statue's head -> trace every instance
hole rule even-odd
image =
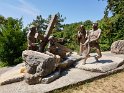
[[[30,29],[31,32],[36,33],[36,26],[34,25],[30,25],[29,29]]]
[[[93,26],[92,26],[94,30],[98,29],[98,23],[93,23]]]
[[[82,31],[82,30],[86,30],[85,29],[84,25],[80,25],[80,27],[78,29]]]
[[[81,30],[83,28],[84,29],[85,28],[84,25],[80,25]]]

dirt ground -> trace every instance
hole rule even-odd
[[[68,88],[63,90],[61,89],[62,90],[57,90],[53,92],[56,93],[124,93],[124,71],[116,74],[111,75],[101,79],[95,80],[93,82],[87,83],[80,85],[78,85],[71,87]]]

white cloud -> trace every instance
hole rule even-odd
[[[18,0],[18,4],[6,4],[11,8],[13,8],[17,10],[22,12],[31,16],[35,16],[41,13],[40,12],[36,7],[35,7],[28,2],[25,1],[27,0]]]
[[[30,2],[26,2],[26,0],[19,0],[20,4],[21,5],[17,8],[24,12],[33,16],[35,16],[41,12],[32,5],[28,3]]]
[[[41,13],[39,9],[36,8],[38,7],[34,7],[36,6],[31,4],[33,3],[29,1],[31,0],[26,1],[28,0],[6,0],[1,3],[0,4],[1,7],[0,8],[1,13],[0,14],[4,16],[5,17],[10,17],[10,16],[14,18],[19,18],[23,17],[23,21],[24,25],[25,26],[31,22],[34,20],[32,19],[35,19],[37,15],[41,15],[39,14]]]

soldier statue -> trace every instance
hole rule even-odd
[[[28,48],[26,49],[36,51],[40,50],[39,49],[39,43],[35,42],[39,39],[40,42],[43,40],[44,36],[37,32],[37,29],[35,25],[31,25],[29,28],[28,35],[27,33],[27,38]]]

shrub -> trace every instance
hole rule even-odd
[[[22,61],[21,58],[22,51],[25,49],[25,42],[26,40],[24,34],[22,30],[22,23],[21,19],[17,20],[19,19],[14,19],[10,17],[8,18],[7,19],[6,23],[1,26],[2,32],[2,36],[0,36],[0,60],[3,62],[7,63],[9,65],[14,65],[20,63]]]

